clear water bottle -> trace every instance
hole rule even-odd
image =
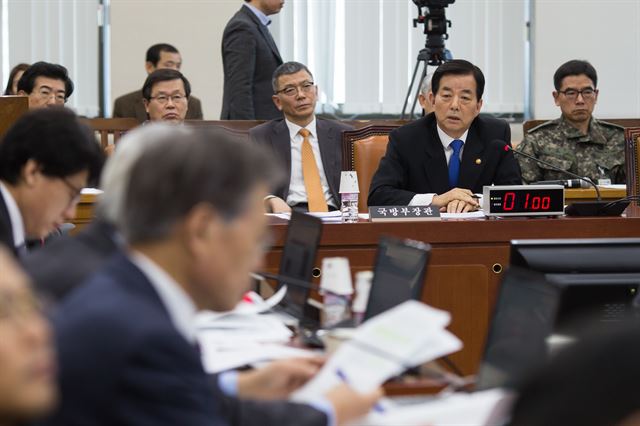
[[[342,223],[356,223],[358,220],[358,193],[341,193],[341,203]]]

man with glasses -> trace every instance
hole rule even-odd
[[[95,181],[99,175],[103,160],[102,155],[91,130],[80,122],[73,112],[63,108],[33,110],[21,117],[5,135],[0,147],[0,241],[14,250],[15,255],[23,255],[26,251],[25,240],[43,238],[74,217],[82,188]]]
[[[595,119],[592,114],[598,98],[597,72],[589,62],[580,60],[572,60],[560,66],[554,74],[554,89],[553,96],[555,103],[561,110],[561,117],[531,129],[525,136],[523,142],[516,148],[521,152],[531,155],[563,169],[591,179],[597,183],[605,184],[614,183],[618,184],[625,183],[624,131],[622,127]],[[518,155],[524,183],[529,183],[537,181],[567,179],[567,175],[549,168],[530,159]]]
[[[146,51],[145,69],[148,75],[159,69],[172,69],[180,72],[182,62],[181,54],[174,46],[164,43],[159,43],[152,46]],[[147,116],[142,93],[139,89],[121,96],[114,101],[113,118],[125,118],[130,117],[135,118],[141,123],[147,120]],[[185,118],[191,120],[203,120],[203,115],[201,101],[194,96],[190,96],[188,100],[188,108]]]
[[[277,68],[272,77],[273,101],[277,109],[284,113],[285,118],[273,120],[250,129],[250,137],[252,141],[269,147],[285,166],[288,178],[278,190],[265,199],[265,208],[271,212],[283,212],[290,211],[292,207],[307,211],[321,212],[338,209],[340,203],[339,188],[342,159],[341,142],[341,133],[353,127],[338,122],[316,118],[315,109],[317,98],[317,87],[314,83],[312,74],[305,65],[297,62],[287,62]]]
[[[18,82],[17,91],[18,95],[28,96],[29,105],[29,109],[43,108],[48,107],[64,106],[74,89],[74,85],[68,74],[67,69],[61,65],[44,62],[37,62],[27,68]]]
[[[188,81],[179,71],[171,69],[160,69],[151,73],[146,79],[142,89],[142,93],[144,106],[150,121],[164,121],[178,124],[184,121],[188,111],[188,102],[191,91],[190,85]]]

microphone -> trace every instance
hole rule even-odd
[[[598,203],[602,202],[601,201],[601,195],[598,187],[590,178],[582,177],[576,174],[539,159],[533,156],[515,150],[510,146],[502,141],[497,140],[493,143],[499,143],[502,147],[503,150],[507,152],[511,151],[513,153],[535,161],[537,163],[542,164],[554,170],[558,171],[574,178],[574,180],[578,180],[582,182],[586,182],[590,186],[591,186],[595,189]],[[559,185],[560,184],[564,185],[564,181],[560,181]]]
[[[566,188],[581,188],[586,189],[592,186],[583,180],[579,179],[570,179],[566,180],[552,180],[536,181],[531,184],[538,185],[562,185]]]
[[[319,285],[303,280],[291,277],[275,274],[264,272],[257,273],[250,273],[251,277],[259,281],[263,281],[274,280],[279,282],[278,289],[283,285],[291,285],[295,287],[301,287],[306,289],[317,290],[319,289]]]

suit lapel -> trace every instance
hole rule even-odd
[[[0,192],[0,241],[6,244],[8,249],[9,249],[16,253],[15,248],[15,243],[14,239],[12,226],[8,210],[4,198]]]
[[[282,60],[277,47],[273,38],[267,26],[263,25],[255,14],[250,10],[246,7],[242,6],[241,11],[244,13],[256,24],[258,29],[264,38],[267,44],[276,58],[282,63]]]
[[[438,135],[435,115],[425,118],[425,124],[428,128],[427,135],[427,140],[423,141],[427,156],[424,166],[425,174],[425,179],[428,183],[427,187],[437,194],[441,194],[449,190],[448,167],[441,140]],[[429,117],[433,118],[430,121]]]
[[[471,189],[475,187],[478,180],[485,166],[484,152],[486,147],[485,142],[481,140],[477,132],[476,120],[475,119],[470,128],[464,147],[461,164],[459,180],[459,187]]]
[[[316,124],[317,137],[324,171],[327,179],[330,190],[336,202],[341,201],[338,193],[339,187],[339,169],[340,158],[336,158],[336,153],[341,153],[340,141],[338,133],[335,128],[325,121],[321,119],[317,119]]]
[[[286,200],[289,190],[289,183],[291,179],[291,139],[288,128],[284,119],[275,121],[272,128],[272,132],[269,136],[271,141],[272,146],[278,157],[285,159],[285,171],[287,179],[286,180],[287,184],[283,188],[282,198]]]

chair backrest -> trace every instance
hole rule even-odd
[[[385,154],[389,138],[389,133],[400,125],[370,125],[357,130],[343,132],[342,139],[342,152],[343,156],[342,165],[342,170],[354,170],[357,172],[359,188],[360,192],[358,205],[359,211],[364,213],[368,211],[367,199],[370,186],[373,176],[377,170],[381,159]]]
[[[640,127],[630,127],[625,129],[625,146],[626,168],[627,194],[631,196],[640,196]],[[635,204],[640,206],[640,202],[636,201]]]
[[[603,121],[618,125],[622,127],[640,127],[640,119],[630,118],[626,118],[624,119],[604,119],[599,121]],[[528,120],[523,123],[523,131],[525,135],[532,128],[551,120]]]
[[[0,96],[0,140],[4,134],[15,122],[19,117],[28,111],[28,96]]]
[[[111,137],[113,144],[116,144],[121,137],[128,131],[138,126],[139,122],[134,118],[94,118],[92,119],[84,119],[85,123],[95,131],[99,139],[100,144],[103,150],[107,148]]]

